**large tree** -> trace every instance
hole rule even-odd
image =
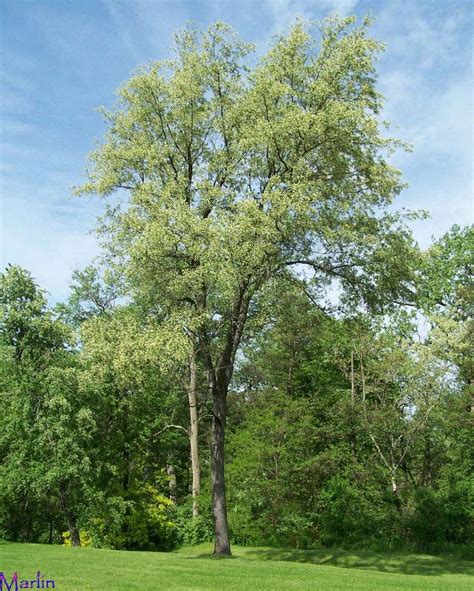
[[[92,155],[88,181],[80,191],[108,196],[116,192],[127,194],[124,207],[110,206],[100,228],[112,263],[125,269],[130,286],[152,310],[173,320],[177,333],[186,334],[191,358],[195,352],[205,373],[212,402],[212,464],[211,469],[216,555],[230,554],[224,475],[224,437],[227,395],[248,315],[265,284],[283,274],[299,273],[316,296],[334,280],[354,299],[354,305],[410,298],[412,242],[399,218],[387,209],[401,188],[400,173],[386,162],[387,154],[398,145],[380,130],[379,115],[383,99],[375,88],[374,61],[382,46],[367,36],[368,20],[359,26],[351,19],[328,20],[313,29],[299,22],[250,69],[246,65],[251,47],[239,41],[229,27],[219,22],[203,33],[189,29],[176,37],[177,56],[173,61],[154,63],[140,71],[120,89],[118,107],[104,113],[109,125],[104,143]]]

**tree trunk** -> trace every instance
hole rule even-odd
[[[248,279],[241,284],[236,292],[234,302],[224,346],[222,352],[218,357],[218,362],[214,365],[211,354],[211,338],[204,327],[201,333],[200,342],[200,352],[203,358],[204,366],[207,371],[208,383],[213,401],[213,413],[211,435],[211,474],[212,496],[215,534],[214,557],[231,556],[230,541],[227,517],[225,482],[224,438],[225,430],[227,397],[229,385],[232,378],[236,354],[240,343],[247,316],[250,299],[248,291]],[[202,308],[206,309],[206,293],[204,289]]]
[[[433,463],[432,448],[431,441],[429,435],[425,435],[424,440],[423,466],[422,473],[422,481],[424,486],[431,486],[433,482]]]
[[[199,497],[201,489],[200,468],[198,446],[198,420],[197,397],[197,380],[196,353],[193,351],[190,362],[190,378],[188,390],[188,396],[190,416],[190,429],[189,433],[192,471],[192,494],[193,502],[192,511],[193,519],[199,515]]]
[[[68,501],[66,492],[67,488],[66,486],[61,486],[61,490],[59,499],[61,508],[66,517],[69,533],[70,533],[72,546],[81,546],[80,534],[77,525],[77,519],[74,513],[70,507]]]
[[[231,556],[230,543],[227,516],[225,487],[224,464],[224,439],[226,412],[226,398],[227,394],[226,390],[215,387],[213,389],[213,410],[212,431],[211,454],[211,473],[214,521],[215,529],[215,537],[214,556],[218,557],[223,556]]]
[[[391,476],[391,481],[392,493],[395,506],[399,513],[402,514],[402,504],[401,500],[399,496],[399,489],[397,481],[396,473],[395,469],[392,469]]]
[[[354,351],[352,348],[351,353],[351,358],[350,362],[351,372],[351,398],[350,417],[349,415],[350,423],[350,433],[349,440],[351,451],[352,459],[355,466],[357,459],[357,434],[355,420],[355,385],[354,362]]]
[[[71,537],[72,545],[76,547],[80,547],[81,545],[80,535],[75,516],[70,512],[69,512],[67,516],[68,520],[68,527]]]
[[[398,487],[395,475],[392,472],[391,479],[392,492],[395,497],[398,493]]]
[[[177,487],[176,474],[174,466],[172,463],[167,465],[167,473],[169,480],[168,487],[169,485],[169,497],[171,501],[175,504],[177,503]]]

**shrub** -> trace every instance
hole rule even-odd
[[[424,551],[442,551],[450,545],[472,544],[474,531],[473,520],[472,500],[469,482],[459,482],[445,488],[435,491],[431,489],[422,489],[416,492],[414,509],[407,521],[407,529],[417,548]]]
[[[377,548],[382,540],[386,544],[397,537],[399,526],[399,517],[394,510],[388,511],[388,504],[383,501],[368,484],[364,489],[360,486],[356,487],[349,479],[342,476],[335,476],[326,482],[320,494],[318,528],[322,544],[326,546],[336,546],[355,547],[361,542],[366,547]]]
[[[109,502],[102,516],[95,516],[89,519],[89,528],[91,532],[94,546],[118,549],[141,550],[172,550],[178,542],[178,532],[175,520],[175,507],[172,501],[160,493],[153,486],[147,485],[131,494],[132,500],[114,499],[118,502]]]
[[[201,514],[193,519],[192,512],[192,503],[189,501],[184,504],[176,508],[176,523],[178,538],[179,542],[185,545],[194,545],[212,540],[214,531],[212,514],[209,507],[201,508]]]
[[[80,534],[81,547],[89,547],[93,546],[93,542],[91,534],[85,530],[80,530],[79,534]],[[68,531],[62,533],[63,545],[67,547],[72,547],[71,533]]]
[[[288,546],[296,548],[306,549],[313,546],[315,542],[315,535],[314,516],[308,515],[289,514],[281,517],[276,528],[276,541],[278,545]]]

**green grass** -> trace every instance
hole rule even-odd
[[[466,591],[474,587],[473,562],[451,560],[443,557],[399,553],[383,554],[364,552],[301,551],[265,548],[233,548],[235,558],[215,560],[210,557],[211,545],[202,545],[169,553],[132,552],[27,544],[0,543],[0,570],[9,576],[16,570],[20,579],[32,579],[38,569],[49,579],[55,579],[57,591],[84,591],[88,590],[137,591],[213,590],[226,591],[303,591],[383,591],[387,590]]]

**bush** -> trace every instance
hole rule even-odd
[[[178,544],[178,531],[175,519],[175,507],[172,501],[158,492],[151,485],[146,485],[141,490],[133,492],[131,500],[115,499],[116,502],[109,502],[102,516],[93,517],[88,520],[94,546],[117,549],[140,550],[160,550],[165,551],[173,549]]]
[[[79,534],[80,534],[81,547],[89,547],[93,546],[93,542],[92,537],[90,533],[84,530],[80,530]],[[71,533],[68,531],[62,533],[63,545],[67,547],[72,547]]]
[[[452,545],[472,544],[474,531],[472,501],[469,482],[459,482],[437,491],[430,489],[422,489],[416,492],[414,509],[407,521],[407,528],[411,537],[417,548],[423,551],[437,552],[445,550]]]
[[[188,545],[194,545],[212,540],[214,531],[212,514],[210,509],[201,510],[201,514],[193,519],[192,512],[192,503],[190,501],[176,508],[176,523],[178,540],[181,544]]]
[[[335,476],[326,482],[320,494],[318,529],[322,544],[326,546],[356,547],[362,543],[365,548],[377,549],[382,544],[389,545],[397,539],[400,522],[400,517],[388,503],[384,503],[383,499],[368,485],[364,488],[360,486],[356,487],[350,480],[342,476]]]
[[[281,517],[276,528],[276,542],[278,545],[289,546],[295,548],[306,549],[314,546],[315,540],[314,516],[292,514],[288,514]]]

